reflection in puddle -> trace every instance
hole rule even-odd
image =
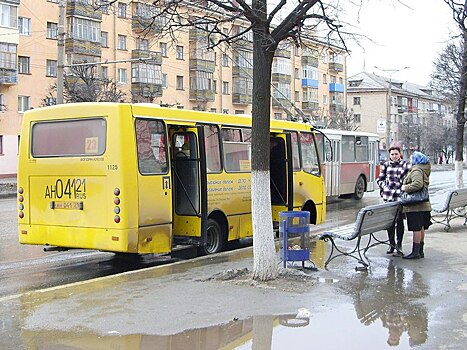
[[[173,335],[147,335],[143,334],[121,335],[116,332],[110,332],[106,336],[83,332],[32,331],[22,330],[22,338],[26,348],[43,349],[65,349],[72,350],[117,349],[126,350],[165,349],[169,350],[200,349],[204,350],[217,349],[253,349],[258,350],[281,349],[307,349],[314,348],[337,349],[381,349],[393,347],[400,349],[409,349],[426,341],[427,337],[427,315],[424,307],[414,302],[420,292],[426,289],[415,274],[405,275],[405,271],[389,266],[388,278],[382,284],[368,285],[362,280],[355,281],[363,288],[356,293],[351,293],[354,300],[354,305],[347,303],[336,304],[332,309],[312,311],[304,308],[293,314],[277,316],[257,316],[244,320],[234,320],[225,324],[209,327],[189,330]]]

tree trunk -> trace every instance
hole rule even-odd
[[[258,26],[253,29],[253,60],[254,64],[253,77],[252,131],[252,166],[251,185],[253,232],[253,250],[254,256],[253,279],[263,281],[276,279],[278,272],[272,221],[270,185],[270,167],[269,162],[270,146],[270,105],[271,99],[270,94],[271,70],[275,47],[271,49],[266,39],[270,37],[266,27],[262,28]]]
[[[459,98],[458,102],[456,136],[456,145],[455,168],[456,188],[463,188],[463,171],[464,131],[466,121],[465,114],[466,101],[467,87],[467,31],[464,30],[463,35],[463,45],[462,62],[460,80]]]

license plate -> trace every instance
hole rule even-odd
[[[79,210],[83,210],[83,202],[69,201],[55,201],[51,202],[51,209],[60,209]]]

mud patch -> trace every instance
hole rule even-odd
[[[253,280],[251,271],[247,268],[243,268],[241,269],[233,269],[225,270],[201,281],[221,281],[225,283],[231,283],[237,285],[249,286],[257,288],[270,289],[276,289],[281,291],[297,293],[304,293],[309,291],[311,287],[320,282],[317,277],[310,275],[310,272],[296,269],[286,268],[279,268],[278,275],[276,279],[264,282]]]

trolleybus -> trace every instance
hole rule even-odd
[[[325,179],[325,183],[326,193],[328,197],[336,197],[350,195],[357,199],[361,199],[366,191],[373,191],[376,187],[376,178],[379,172],[379,136],[376,134],[364,132],[327,129],[321,129],[318,131],[326,136],[317,134],[319,149],[322,161],[322,169]]]
[[[164,108],[149,104],[81,103],[48,107],[27,111],[24,115],[19,153],[18,192],[19,240],[22,244],[45,245],[58,250],[78,248],[127,253],[168,253],[175,244],[198,245],[202,254],[219,252],[226,242],[252,236],[251,185],[250,161],[251,157],[251,117]],[[281,210],[309,210],[311,224],[320,224],[325,220],[326,198],[314,130],[309,125],[272,119],[270,133],[271,157],[271,195],[273,220],[277,223]]]

